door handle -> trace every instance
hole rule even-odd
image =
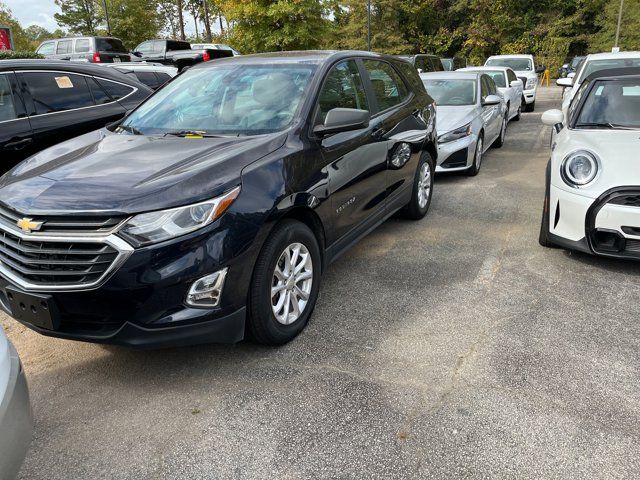
[[[374,128],[371,133],[372,137],[376,139],[380,139],[387,133],[386,130],[385,130],[381,128]]]
[[[4,147],[5,149],[20,150],[24,148],[28,145],[32,143],[32,139],[31,138],[28,138],[24,139],[12,142],[6,143]]]

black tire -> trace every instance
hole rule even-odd
[[[500,134],[499,135],[492,145],[493,148],[500,148],[504,145],[504,141],[505,141],[508,122],[508,115],[505,115],[502,122]]]
[[[411,199],[404,209],[404,216],[409,219],[418,220],[423,218],[428,212],[433,195],[433,183],[435,171],[435,166],[431,155],[425,151],[421,155],[415,175],[413,191]],[[421,180],[423,165],[426,165],[429,173],[429,188],[426,202],[421,205],[420,196]]]
[[[256,262],[250,288],[248,304],[247,333],[249,338],[257,343],[268,345],[282,345],[292,340],[305,328],[316,304],[321,280],[321,256],[319,244],[313,232],[304,224],[298,221],[287,219],[276,225],[263,246]],[[281,256],[287,247],[295,242],[304,245],[310,254],[313,269],[311,289],[307,303],[297,319],[288,325],[283,324],[277,320],[272,308],[271,289],[273,285],[274,271]]]
[[[534,112],[535,110],[535,101],[530,104],[526,104],[525,108],[525,112]]]
[[[544,247],[549,248],[559,248],[549,240],[549,233],[550,211],[549,205],[550,197],[550,162],[547,167],[546,179],[545,196],[544,200],[542,217],[539,235],[539,244]]]
[[[469,176],[476,176],[479,172],[481,168],[482,164],[483,153],[482,151],[484,141],[483,132],[481,132],[478,138],[476,145],[476,149],[474,153],[474,159],[472,165],[467,169],[465,173]]]

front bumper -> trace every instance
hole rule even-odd
[[[0,399],[0,478],[15,478],[30,446],[33,430],[33,418],[30,404],[28,388],[24,371],[14,347],[9,343],[11,363],[9,381],[4,398]]]
[[[609,190],[596,199],[559,188],[551,184],[550,191],[549,216],[549,226],[550,240],[558,245],[572,249],[603,256],[640,260],[640,187],[622,187]],[[628,198],[637,198],[637,205],[630,201],[628,205],[619,204]]]
[[[54,307],[56,320],[49,328],[19,320],[26,326],[44,335],[75,340],[140,347],[162,347],[204,343],[233,343],[242,340],[244,335],[246,298],[259,245],[256,239],[259,227],[236,217],[214,223],[211,228],[167,242],[133,250],[126,260],[99,288],[77,291],[39,291],[33,293],[48,296]],[[186,304],[186,298],[192,283],[201,278],[224,268],[228,271],[219,306],[210,308],[191,307]],[[0,275],[0,308],[13,316],[7,288],[26,291]]]
[[[450,172],[463,171],[469,168],[473,164],[477,135],[472,135],[450,142],[438,144],[438,163],[436,167],[436,172]]]

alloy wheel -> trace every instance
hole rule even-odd
[[[483,151],[483,141],[482,137],[479,137],[477,141],[476,148],[475,158],[476,166],[479,169],[481,165],[482,161]]]
[[[313,279],[313,261],[309,251],[305,245],[296,242],[291,244],[284,249],[277,262],[272,276],[271,293],[271,302],[273,314],[278,322],[284,325],[290,325],[300,318],[306,307],[311,294]]]
[[[429,163],[425,162],[422,166],[420,172],[418,188],[418,204],[421,209],[425,208],[428,203],[430,197],[431,191],[431,168]]]

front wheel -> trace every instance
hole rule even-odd
[[[420,159],[414,180],[414,186],[412,196],[410,201],[407,205],[405,211],[407,217],[411,219],[418,220],[422,218],[427,214],[432,198],[434,173],[435,169],[433,160],[428,152],[423,152]]]
[[[535,108],[535,99],[531,104],[527,104],[525,108],[525,111],[528,112],[534,112]]]
[[[321,279],[321,257],[318,242],[312,231],[303,223],[293,220],[285,220],[276,226],[265,243],[258,257],[250,287],[247,325],[249,337],[258,343],[269,345],[280,345],[288,342],[297,336],[306,326],[316,303]]]
[[[467,169],[466,173],[470,176],[476,176],[479,172],[482,164],[483,150],[483,137],[482,132],[477,139],[473,163],[472,166]]]

